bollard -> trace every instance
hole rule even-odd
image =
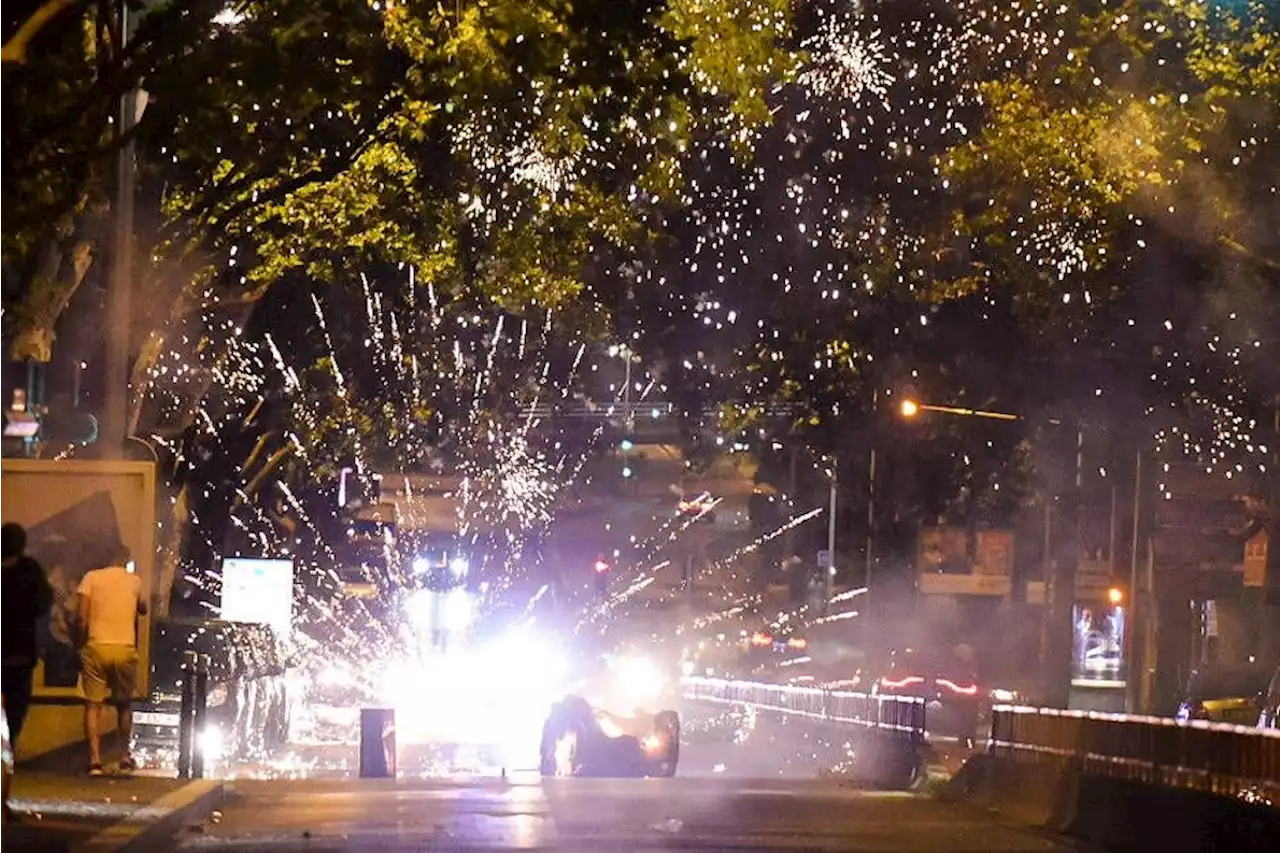
[[[195,674],[197,667],[197,654],[191,650],[184,654],[183,672],[180,701],[178,739],[178,777],[184,779],[191,778],[192,768],[192,759],[195,694]]]
[[[361,778],[394,778],[396,774],[396,747],[394,713],[394,709],[361,709],[359,774]]]
[[[198,657],[195,669],[193,696],[191,765],[191,778],[204,779],[205,765],[205,752],[204,747],[207,740],[205,736],[207,725],[207,701],[210,661],[210,656],[206,654]]]

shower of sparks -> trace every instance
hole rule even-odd
[[[813,58],[798,76],[798,83],[815,98],[844,101],[849,107],[858,105],[866,93],[883,99],[894,79],[887,70],[888,61],[880,44],[881,33],[876,30],[865,36],[847,16],[832,15],[822,24],[818,35],[810,37],[803,42],[802,47]]]
[[[920,356],[939,340],[999,337],[995,318],[1018,312],[1028,294],[1049,303],[1066,352],[1155,352],[1135,382],[1160,461],[1191,460],[1208,476],[1246,482],[1267,471],[1267,426],[1252,377],[1277,358],[1263,317],[1230,305],[1187,328],[1146,306],[1128,313],[1114,293],[1146,258],[1152,213],[1117,212],[1121,186],[1083,180],[1073,167],[1097,159],[1097,144],[1068,122],[1027,148],[1051,163],[1010,202],[996,225],[1016,274],[987,263],[974,236],[944,227],[943,241],[918,227],[929,211],[954,203],[956,163],[968,152],[982,161],[990,107],[985,85],[1012,77],[1037,85],[1026,100],[1077,97],[1059,71],[1087,54],[1088,103],[1107,119],[1106,167],[1142,188],[1143,201],[1173,222],[1181,177],[1148,152],[1163,150],[1169,163],[1187,159],[1175,132],[1150,140],[1128,132],[1130,117],[1151,106],[1171,128],[1199,122],[1189,90],[1187,44],[1213,49],[1206,4],[1174,0],[1132,12],[1100,11],[1129,41],[1161,35],[1151,57],[1167,70],[1137,82],[1128,58],[1093,49],[1073,7],[1014,0],[890,3],[816,3],[792,76],[778,72],[769,91],[770,123],[750,128],[709,111],[690,117],[688,131],[659,110],[610,122],[588,108],[580,117],[581,139],[558,138],[544,119],[561,111],[563,94],[536,80],[519,104],[474,106],[448,130],[454,153],[474,171],[474,185],[449,200],[481,244],[615,170],[616,142],[647,152],[664,143],[685,155],[676,189],[664,196],[630,174],[619,182],[636,217],[671,240],[661,246],[593,248],[586,299],[630,293],[609,354],[554,312],[534,310],[520,317],[451,295],[407,266],[398,280],[346,282],[339,295],[308,293],[305,328],[252,322],[244,308],[210,291],[201,313],[166,331],[171,351],[151,368],[148,405],[161,425],[150,438],[190,478],[191,538],[201,540],[212,562],[181,567],[185,580],[214,594],[227,541],[213,541],[214,515],[229,512],[229,534],[242,549],[293,556],[307,591],[298,627],[327,639],[315,652],[346,666],[404,644],[405,626],[340,593],[349,576],[333,531],[347,526],[331,499],[313,495],[348,460],[358,478],[407,472],[456,473],[456,531],[468,545],[499,542],[483,559],[495,592],[509,591],[535,561],[531,541],[553,524],[562,501],[591,483],[586,471],[612,421],[670,418],[674,376],[711,403],[693,416],[708,443],[725,455],[757,451],[775,438],[764,429],[728,428],[717,404],[741,417],[760,408],[791,417],[793,399],[831,389],[815,419],[834,421],[866,406],[847,389],[884,390],[880,365],[896,361],[913,379],[947,365],[952,354]],[[583,606],[582,622],[603,622],[653,589],[699,521],[666,513],[646,536],[619,543],[614,592]],[[824,511],[812,508],[714,561],[706,571],[725,584],[723,608],[693,621],[701,628],[747,607],[731,588],[746,572],[741,558]],[[962,311],[945,311],[925,297],[936,281],[923,258],[938,245],[972,265]],[[1232,167],[1260,161],[1276,131],[1245,117],[1230,127]],[[555,416],[578,405],[577,392],[597,379],[607,391],[604,416],[570,438]],[[244,436],[270,436],[255,465],[281,454],[280,473],[253,494]],[[407,558],[387,545],[381,558],[393,583],[409,584]],[[708,74],[685,61],[689,87],[715,96]],[[965,202],[993,210],[997,194],[969,186]],[[555,596],[538,577],[524,612]],[[631,387],[616,378],[619,355],[629,360]],[[666,347],[665,364],[632,355]],[[1102,378],[1095,393],[1105,407],[1114,389]],[[406,486],[405,507],[431,500]],[[803,609],[778,613],[777,622],[804,615]]]

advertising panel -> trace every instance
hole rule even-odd
[[[150,462],[3,459],[0,480],[3,521],[20,523],[27,529],[27,553],[42,564],[55,594],[51,615],[39,625],[40,656],[35,675],[35,697],[79,697],[79,654],[73,629],[77,611],[77,592],[81,580],[88,571],[105,567],[122,544],[128,548],[148,599],[154,598],[155,528],[154,467]],[[144,697],[148,692],[150,623],[148,617],[140,617],[138,625],[139,651],[137,697]]]
[[[1005,576],[978,574],[965,574],[961,575],[936,573],[937,574],[922,574],[919,579],[919,592],[928,595],[964,595],[1005,596],[1012,594],[1012,578]]]
[[[1078,605],[1073,608],[1073,646],[1072,683],[1081,686],[1107,686],[1123,683],[1127,675],[1126,646],[1127,613],[1123,605]]]
[[[1000,530],[978,531],[974,536],[971,551],[969,530],[959,527],[922,528],[919,537],[919,592],[928,595],[959,595],[1004,596],[1011,594],[1014,552],[1014,537],[1011,531]]]
[[[1264,530],[1256,534],[1246,543],[1243,564],[1243,586],[1259,588],[1266,586],[1266,566],[1268,546],[1268,533]]]

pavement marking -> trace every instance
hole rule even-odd
[[[72,848],[73,853],[126,853],[139,850],[168,836],[185,823],[201,818],[222,799],[225,784],[220,780],[195,780],[165,795],[131,817],[110,826]],[[142,814],[143,820],[135,819],[138,814]]]

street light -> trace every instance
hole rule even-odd
[[[1076,423],[1076,444],[1074,489],[1071,493],[1071,499],[1074,504],[1075,546],[1070,553],[1069,559],[1058,562],[1050,578],[1052,562],[1046,549],[1044,572],[1048,595],[1048,617],[1044,624],[1041,641],[1042,673],[1047,680],[1045,699],[1053,699],[1057,683],[1054,679],[1054,663],[1064,653],[1053,654],[1059,645],[1055,640],[1063,623],[1069,626],[1071,620],[1070,611],[1075,599],[1075,587],[1080,548],[1083,536],[1083,492],[1084,436],[1083,425]],[[901,415],[909,420],[923,411],[1011,422],[1025,420],[1021,415],[960,407],[926,404],[907,398],[900,406]],[[1048,514],[1046,512],[1046,545],[1049,540]],[[1066,705],[1069,700],[1069,686],[1067,694],[1058,704]],[[1061,426],[1061,420],[1052,417],[1048,423]],[[1120,590],[1111,590],[1113,597]]]
[[[921,403],[911,399],[905,399],[900,406],[900,412],[903,417],[909,419],[916,417],[921,411],[976,417],[1006,421],[1014,421],[1023,420],[1020,415],[959,407],[944,406]],[[1059,423],[1055,419],[1052,423]]]

